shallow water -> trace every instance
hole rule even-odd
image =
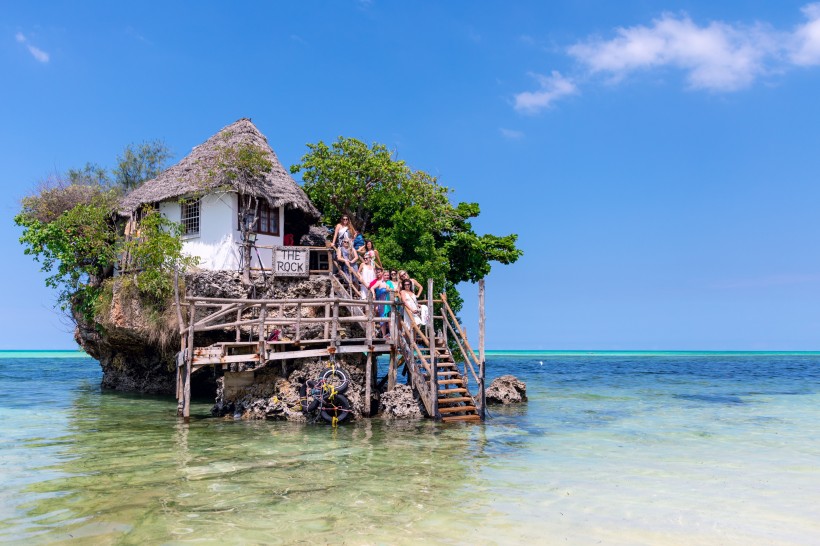
[[[511,372],[527,382],[530,399],[527,405],[493,410],[487,425],[443,425],[430,422],[388,423],[376,419],[338,428],[269,422],[220,421],[209,417],[207,400],[194,405],[191,425],[182,425],[175,416],[175,403],[170,399],[101,392],[99,367],[89,358],[68,354],[0,354],[0,542],[37,543],[75,540],[81,544],[140,543],[410,544],[422,541],[450,544],[817,544],[820,538],[820,354],[560,354],[492,355],[488,360],[489,378]]]

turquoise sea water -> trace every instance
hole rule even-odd
[[[373,419],[338,428],[271,422],[224,421],[208,417],[209,401],[195,403],[190,426],[177,421],[172,399],[101,392],[99,366],[78,353],[0,353],[0,542],[24,543],[73,542],[80,544],[144,543],[415,544],[422,542],[465,544],[818,544],[820,533],[820,353],[490,353],[488,377],[512,373],[528,383],[529,403],[493,411],[486,425],[444,425],[431,422],[393,423]]]

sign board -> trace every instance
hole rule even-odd
[[[292,277],[309,277],[309,247],[284,246],[273,248],[273,272],[274,276]]]

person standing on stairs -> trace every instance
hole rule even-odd
[[[416,325],[423,326],[427,325],[428,315],[428,309],[426,305],[419,305],[416,294],[413,290],[413,286],[410,279],[406,279],[402,281],[402,289],[400,293],[400,297],[405,308],[405,320],[413,320]]]
[[[331,245],[335,247],[341,246],[341,241],[346,240],[352,241],[357,233],[351,224],[348,215],[344,215],[335,227]]]
[[[365,254],[362,259],[362,264],[360,267],[359,272],[363,282],[361,289],[361,299],[367,299],[367,295],[376,279],[376,273],[372,264],[372,258],[369,254]]]

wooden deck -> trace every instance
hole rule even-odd
[[[389,355],[387,390],[395,389],[398,367],[404,365],[408,372],[408,383],[418,392],[428,414],[443,421],[482,421],[484,417],[484,282],[479,280],[479,353],[475,354],[444,293],[434,298],[432,279],[428,281],[426,302],[432,314],[424,331],[412,321],[406,321],[403,307],[398,301],[376,302],[369,291],[366,299],[357,298],[359,282],[354,271],[347,274],[334,267],[331,260],[331,269],[315,273],[330,276],[331,292],[327,298],[249,299],[188,297],[180,302],[180,308],[187,309],[187,324],[182,328],[184,350],[177,362],[177,395],[180,415],[187,420],[190,415],[190,379],[192,373],[207,367],[218,366],[225,370],[240,366],[244,370],[255,370],[278,361],[322,357],[351,353],[366,354],[365,399],[370,400],[375,383],[378,355]],[[219,332],[232,339],[198,347],[195,342],[204,332]],[[375,315],[376,305],[389,305],[392,309],[387,319]],[[382,339],[380,329],[385,321],[393,337]],[[470,376],[475,381],[479,395],[474,398],[469,389]],[[450,350],[455,347],[458,358]]]

